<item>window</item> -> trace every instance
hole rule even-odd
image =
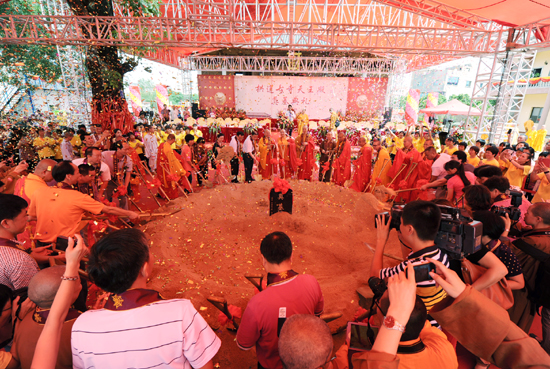
[[[542,72],[542,68],[535,68],[532,70],[531,77],[532,78],[536,78],[540,77]]]
[[[456,77],[450,76],[447,81],[447,84],[450,85],[458,85],[459,79],[459,77]]]
[[[471,83],[473,82],[469,81],[466,81],[466,86],[464,87],[468,87],[466,88],[471,87]]]
[[[541,115],[543,108],[541,107],[533,107],[531,112],[530,119],[531,120],[535,123],[537,123],[540,121]]]

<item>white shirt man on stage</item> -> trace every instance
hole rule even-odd
[[[148,127],[147,134],[144,139],[145,155],[148,159],[149,168],[153,171],[156,171],[157,161],[158,148],[158,144],[157,139],[155,135],[155,127],[152,125]]]

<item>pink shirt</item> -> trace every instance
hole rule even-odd
[[[447,181],[447,188],[449,189],[453,189],[454,193],[454,200],[455,200],[459,199],[462,195],[463,193],[464,185],[461,179],[458,175],[455,175]],[[476,176],[471,172],[465,172],[465,174],[471,185],[475,184],[476,178]]]
[[[265,368],[283,368],[278,352],[278,335],[279,317],[284,310],[286,318],[296,314],[311,314],[319,315],[323,312],[324,300],[320,287],[314,276],[305,274],[300,274],[292,278],[277,283],[273,283],[260,293],[254,296],[249,302],[243,315],[240,327],[237,333],[237,343],[240,348],[247,350],[255,346],[259,363]]]

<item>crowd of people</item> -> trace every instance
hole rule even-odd
[[[515,144],[509,141],[496,146],[479,139],[472,147],[449,136],[439,148],[431,132],[423,126],[402,133],[380,128],[360,138],[356,148],[335,124],[318,143],[310,132],[306,112],[296,115],[290,106],[288,116],[298,124],[293,128],[236,133],[228,144],[221,133],[212,145],[206,143],[199,128],[171,124],[170,111],[160,125],[137,123],[130,132],[111,131],[99,125],[60,128],[52,125],[2,127],[0,178],[0,304],[2,308],[0,368],[148,368],[157,367],[214,368],[213,358],[223,347],[221,341],[188,299],[166,299],[146,286],[153,267],[146,235],[132,227],[141,210],[132,193],[141,185],[167,200],[189,195],[209,182],[217,184],[271,180],[275,178],[328,182],[360,192],[374,192],[384,202],[406,204],[394,223],[389,215],[377,217],[377,244],[369,273],[374,279],[386,281],[388,291],[376,297],[378,315],[370,318],[379,331],[368,350],[360,350],[349,343],[334,349],[329,327],[319,318],[325,306],[321,287],[313,275],[299,274],[292,269],[292,241],[283,231],[268,234],[259,245],[268,286],[250,300],[241,319],[235,340],[241,350],[255,349],[259,368],[457,368],[459,352],[470,351],[479,369],[493,363],[502,368],[550,367],[550,210],[550,162],[546,162],[550,144],[540,153],[535,152],[521,135]],[[457,209],[465,223],[483,225],[474,252],[452,252],[442,247],[439,235],[442,214],[450,208]],[[403,262],[391,268],[383,268],[384,251],[391,229],[395,227],[403,247]],[[91,284],[109,294],[104,304],[88,311],[86,300]],[[103,214],[123,223],[97,236],[93,220]],[[430,262],[436,267],[425,280],[415,280],[414,267]],[[532,338],[528,335],[536,313],[542,316],[543,337]]]

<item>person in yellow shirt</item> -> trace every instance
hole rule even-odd
[[[33,145],[38,154],[40,160],[49,158],[53,158],[55,155],[53,148],[55,145],[55,141],[50,138],[45,136],[45,132],[43,128],[38,128],[38,135],[33,141]]]
[[[469,156],[467,160],[467,163],[472,165],[475,167],[477,167],[481,161],[478,155],[480,148],[476,146],[471,146],[469,150],[468,149]]]
[[[156,128],[155,135],[157,139],[158,144],[165,142],[168,135],[163,130],[162,132],[162,127],[159,125],[157,125]]]
[[[195,141],[199,140],[197,139],[204,136],[203,135],[203,134],[198,127],[197,123],[193,124],[193,131],[192,129],[191,134],[195,137]]]
[[[131,131],[128,135],[128,142],[129,146],[133,149],[135,149],[136,153],[140,158],[143,162],[146,158],[143,151],[144,145],[141,141],[136,139],[135,134]]]
[[[539,202],[545,202],[550,200],[550,169],[540,160],[543,159],[542,154],[538,159],[531,174],[531,181],[534,182],[540,180],[539,186],[532,200],[532,204]]]
[[[501,167],[498,161],[495,157],[498,153],[498,149],[494,146],[488,146],[485,150],[485,160],[481,161],[482,162],[478,165],[480,166],[485,165],[492,165],[497,167]]]
[[[186,135],[184,131],[183,130],[183,125],[180,124],[176,126],[176,127],[174,135],[175,137],[175,144],[176,148],[175,150],[179,153],[181,153],[181,149],[184,144],[185,135]]]
[[[404,144],[405,132],[400,132],[396,135],[390,130],[388,128],[388,132],[389,132],[393,139],[393,145],[387,149],[391,148],[390,153],[390,155],[394,155],[396,154],[398,149],[400,149],[404,148]]]
[[[454,152],[458,151],[458,147],[456,145],[457,141],[456,138],[452,137],[447,137],[445,141],[445,146],[442,152],[448,154],[450,157]]]
[[[529,174],[531,168],[530,166],[531,154],[527,152],[520,153],[516,161],[513,159],[510,152],[507,150],[505,150],[503,155],[501,155],[503,161],[508,169],[504,176],[506,178],[509,180],[511,185],[522,188],[525,177]]]
[[[77,153],[77,157],[79,152],[80,154],[80,149],[82,146],[82,141],[79,135],[74,133],[76,132],[72,128],[68,130],[72,133],[73,133],[73,137],[72,137],[71,141],[70,141],[75,153]]]
[[[54,155],[54,159],[58,161],[59,161],[63,160],[63,156],[62,154],[60,145],[63,140],[63,137],[59,136],[62,134],[62,130],[58,129],[52,131],[52,135],[51,139],[53,139],[55,143],[53,147]]]
[[[416,131],[414,134],[413,143],[413,145],[419,153],[422,153],[424,150],[424,144],[425,140],[422,134],[422,129],[421,132]]]

